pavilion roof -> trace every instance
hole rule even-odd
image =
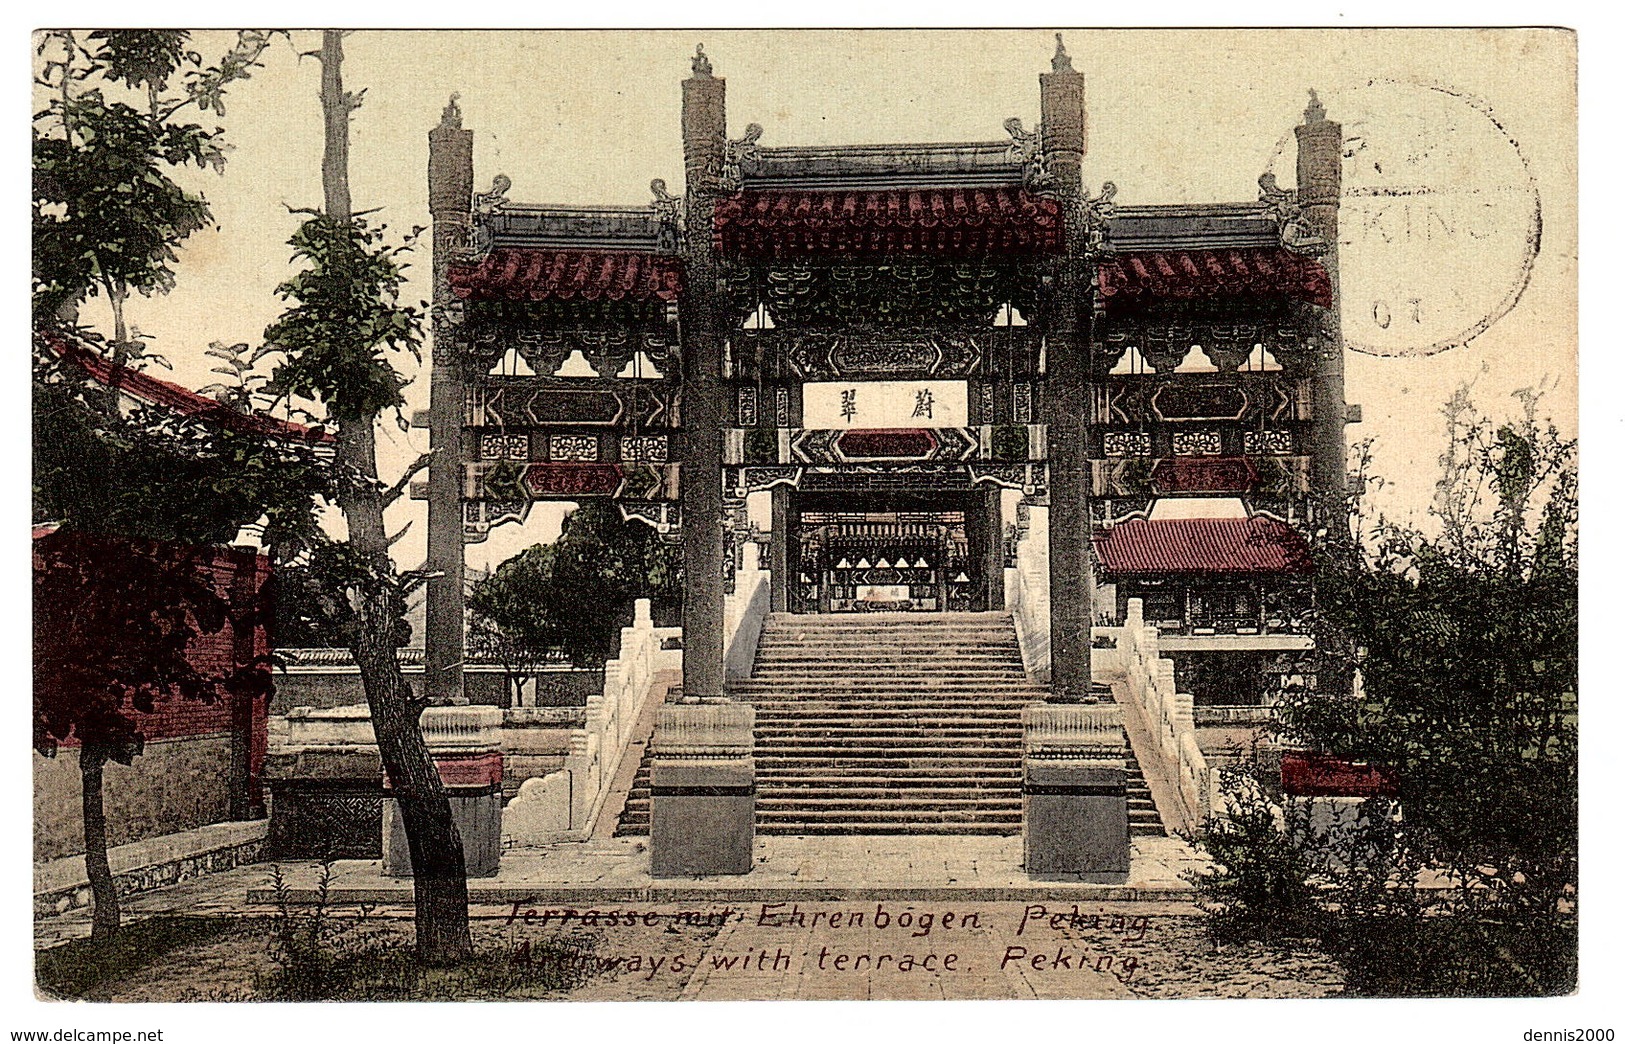
[[[448,272],[451,289],[461,299],[485,301],[591,301],[624,299],[674,301],[682,286],[683,262],[675,256],[632,250],[600,250],[510,247],[494,249],[481,261],[453,264]]]
[[[1063,221],[1060,203],[1013,186],[973,188],[956,187],[861,190],[746,190],[717,201],[712,239],[716,249],[726,255],[763,258],[816,256],[972,254],[1011,255],[1058,253],[1063,247]]]
[[[1109,310],[1145,305],[1160,300],[1187,300],[1229,297],[1294,298],[1327,308],[1335,303],[1329,275],[1317,260],[1280,246],[1193,250],[1164,250],[1122,253],[1104,259],[1098,266],[1096,283],[1103,306]]]
[[[326,430],[258,413],[242,413],[228,405],[180,385],[118,363],[78,340],[60,332],[43,330],[36,333],[57,356],[78,366],[94,381],[144,403],[169,409],[183,416],[203,418],[236,431],[273,438],[325,443],[334,441],[333,435]]]
[[[1260,515],[1246,518],[1214,518],[1130,519],[1095,534],[1094,546],[1105,573],[1121,575],[1168,574],[1229,575],[1233,576],[1302,574],[1313,568],[1307,544],[1295,530],[1283,523]]]

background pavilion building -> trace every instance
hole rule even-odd
[[[1309,553],[1299,532],[1343,505],[1346,424],[1335,256],[1342,134],[1312,97],[1298,134],[1297,190],[1261,178],[1259,199],[1224,204],[1132,205],[1084,188],[1085,81],[1061,45],[1040,78],[1041,124],[1030,131],[1014,118],[987,141],[835,147],[774,146],[757,123],[729,137],[724,84],[701,50],[683,87],[684,193],[654,180],[652,202],[624,207],[533,206],[508,200],[509,178],[474,193],[471,139],[453,100],[430,139],[430,194],[435,233],[435,352],[428,423],[437,455],[428,480],[431,582],[426,639],[430,695],[461,694],[463,544],[524,516],[536,501],[606,497],[684,546],[683,694],[770,703],[772,678],[806,686],[812,666],[800,661],[794,682],[767,659],[793,655],[787,633],[866,648],[880,624],[918,663],[876,658],[867,679],[896,689],[984,669],[952,655],[975,630],[1016,632],[1023,671],[1011,701],[1090,699],[1092,627],[1120,624],[1136,598],[1197,702],[1261,703],[1303,649]],[[902,632],[946,642],[937,657]]]

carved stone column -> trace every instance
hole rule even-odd
[[[1344,355],[1340,319],[1340,278],[1338,260],[1338,228],[1343,142],[1340,124],[1327,120],[1325,111],[1312,90],[1303,123],[1294,128],[1297,140],[1297,197],[1305,220],[1326,245],[1321,259],[1333,287],[1333,308],[1322,312],[1315,338],[1316,364],[1313,401],[1311,487],[1316,498],[1329,506],[1341,507],[1346,490],[1347,459],[1345,425],[1347,418],[1344,382]],[[1331,525],[1331,532],[1342,532],[1341,525]]]
[[[425,694],[433,703],[463,699],[464,621],[464,547],[462,525],[461,483],[464,392],[460,361],[460,303],[451,292],[447,276],[450,263],[467,242],[472,198],[472,132],[463,129],[455,95],[444,111],[441,124],[429,133],[429,197],[433,231],[433,333],[430,386],[430,446],[434,454],[428,469],[427,558],[435,577],[427,582],[425,634]]]
[[[713,212],[726,150],[725,80],[713,76],[702,49],[693,60],[693,76],[683,82],[682,126],[686,181],[686,272],[680,304],[681,318],[684,450],[681,481],[683,515],[684,585],[682,620],[684,646],[684,694],[701,697],[721,697],[725,677],[723,636],[724,612],[723,429],[727,422],[722,370],[724,330],[717,292],[718,269],[712,251]]]
[[[1087,466],[1086,423],[1089,390],[1087,278],[1083,253],[1086,239],[1081,206],[1081,164],[1085,151],[1084,76],[1073,67],[1058,37],[1052,72],[1041,75],[1041,141],[1045,160],[1065,216],[1065,252],[1054,272],[1054,306],[1046,324],[1048,360],[1044,401],[1048,435],[1051,697],[1062,701],[1084,697],[1090,690],[1093,573],[1090,549],[1090,516],[1085,478]]]
[[[662,706],[658,712],[651,769],[651,875],[658,878],[749,873],[753,863],[755,782],[753,750],[754,708],[744,703],[713,702]]]
[[[770,536],[771,610],[775,612],[789,612],[791,605],[791,593],[797,580],[795,573],[799,568],[799,555],[791,545],[792,536],[791,515],[791,490],[781,485],[771,488],[771,532]]]

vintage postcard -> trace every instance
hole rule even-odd
[[[1567,29],[604,31],[81,30],[32,33],[33,989],[41,1021],[149,1034],[125,1002],[1572,997],[1579,982],[1577,36]]]

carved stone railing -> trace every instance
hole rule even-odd
[[[1161,655],[1157,628],[1145,625],[1142,600],[1129,598],[1126,620],[1117,631],[1118,645],[1114,659],[1128,701],[1151,736],[1154,750],[1136,752],[1143,762],[1155,758],[1175,782],[1186,825],[1199,828],[1209,815],[1219,810],[1217,802],[1217,773],[1210,767],[1197,742],[1192,695],[1176,691],[1173,661]]]
[[[633,626],[622,629],[620,655],[605,664],[603,693],[588,697],[583,726],[569,734],[569,750],[560,771],[525,781],[504,812],[504,844],[522,846],[560,840],[580,840],[590,836],[607,798],[653,694],[660,671],[681,671],[681,651],[661,648],[666,639],[680,635],[680,628],[654,628],[648,599],[637,600]]]
[[[1005,607],[1011,613],[1016,629],[1024,667],[1030,680],[1037,684],[1047,684],[1050,672],[1048,533],[1047,507],[1028,507],[1028,524],[1016,547],[1014,567],[1005,569]]]
[[[425,709],[419,720],[426,744],[435,752],[480,752],[500,749],[503,712],[501,708],[490,706],[438,706]]]
[[[1265,705],[1218,705],[1194,707],[1194,717],[1196,725],[1274,725],[1278,719],[1277,707]]]
[[[734,591],[724,596],[724,633],[726,673],[729,680],[750,678],[763,624],[770,609],[770,571],[759,567],[758,557],[753,548],[747,547],[741,565],[734,573]]]
[[[290,749],[312,747],[376,747],[369,708],[364,704],[326,708],[294,707],[286,714],[287,732],[285,744],[279,745]]]

